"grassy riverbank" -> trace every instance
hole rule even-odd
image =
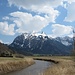
[[[0,58],[0,75],[4,73],[6,73],[18,70],[25,68],[34,63],[33,59],[31,58],[26,58],[28,57],[24,58]]]
[[[68,57],[64,56],[63,57],[61,56],[59,57],[49,57],[45,59],[51,59],[59,62],[60,63],[56,64],[53,65],[45,71],[43,75],[75,75],[75,62],[74,62],[72,57]]]

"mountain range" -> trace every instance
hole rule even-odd
[[[38,33],[32,32],[34,33],[24,33],[16,37],[13,42],[9,45],[9,48],[14,50],[18,52],[19,53],[26,55],[40,54],[55,55],[70,55],[72,51],[73,41],[73,39],[67,36],[63,37],[58,37],[54,38],[50,37],[43,32],[42,33]]]

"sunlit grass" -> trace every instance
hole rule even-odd
[[[25,68],[34,63],[33,59],[31,58],[5,58],[7,57],[3,58],[1,56],[0,61],[0,74],[7,73],[8,72],[15,71],[20,69]]]
[[[60,63],[56,64],[53,65],[44,72],[43,75],[75,75],[75,62],[73,61],[73,57],[69,56],[55,56],[57,57],[54,56],[52,57],[47,57],[49,58],[45,57],[45,58],[50,59],[52,59],[59,62]]]

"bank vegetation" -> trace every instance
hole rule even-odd
[[[59,62],[60,63],[54,64],[43,73],[43,75],[75,75],[75,62],[73,61],[73,57],[64,57],[66,56],[63,57],[59,56],[61,57],[56,57],[46,58],[48,59],[52,59]]]
[[[18,70],[20,70],[29,66],[33,64],[34,62],[32,58],[26,58],[28,57],[24,58],[8,58],[4,57],[6,58],[2,57],[0,59],[0,75],[6,73]]]

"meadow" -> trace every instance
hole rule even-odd
[[[38,59],[43,60],[47,61],[45,60],[52,62],[54,64],[51,66],[46,70],[45,71],[43,74],[44,75],[75,75],[75,64],[74,57],[72,56],[53,56],[47,57],[43,56],[45,57],[34,57],[34,59],[37,59],[40,60]]]
[[[34,62],[32,58],[27,58],[29,57],[23,58],[16,58],[4,57],[0,57],[0,75],[6,73],[18,70],[20,70],[29,66],[33,64]]]
[[[72,56],[53,56],[51,57],[43,57],[43,59],[49,59],[47,60],[51,59],[55,61],[58,61],[60,63],[54,64],[43,73],[43,75],[75,75],[75,62]]]
[[[48,68],[44,71],[42,75],[75,75],[75,62],[73,57],[71,56],[51,56],[47,57],[49,56],[45,57],[46,56],[42,57],[28,57],[28,56],[24,58],[16,58],[4,57],[0,57],[0,75],[4,73],[12,72],[13,71],[20,70],[29,66],[33,64],[34,64],[34,60],[32,59],[38,59],[43,60],[54,63]]]

